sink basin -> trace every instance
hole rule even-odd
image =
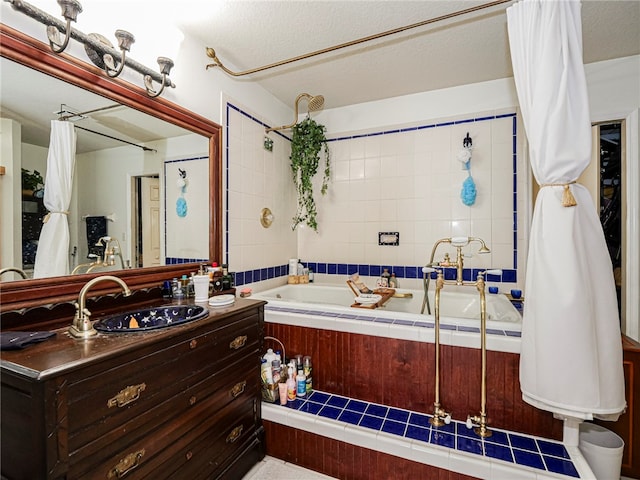
[[[132,311],[116,315],[99,320],[94,323],[94,327],[97,331],[108,333],[141,332],[172,327],[205,318],[209,315],[208,309],[203,306],[195,305],[179,305],[175,306],[161,306]]]

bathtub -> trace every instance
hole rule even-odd
[[[362,317],[375,318],[378,322],[402,325],[434,325],[434,292],[430,289],[429,296],[432,315],[420,313],[423,299],[423,290],[398,289],[397,292],[403,294],[411,293],[413,298],[399,298],[393,297],[381,307],[373,309],[350,307],[354,302],[354,296],[348,286],[314,284],[285,285],[261,292],[255,293],[254,297],[267,301],[267,308],[276,311],[289,311],[304,312],[309,315],[317,314],[343,318],[358,318]],[[480,325],[480,295],[474,287],[446,287],[441,291],[440,304],[440,323],[447,329],[466,328],[470,331],[476,331]],[[520,332],[522,317],[505,295],[486,293],[487,315],[487,331]]]

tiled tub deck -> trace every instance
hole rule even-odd
[[[566,446],[559,442],[493,428],[491,437],[483,439],[467,428],[464,423],[455,421],[441,427],[432,427],[429,422],[430,415],[349,398],[315,390],[307,399],[297,399],[284,406],[263,402],[262,413],[265,420],[362,447],[477,478],[496,480],[594,479],[591,470],[577,447]]]

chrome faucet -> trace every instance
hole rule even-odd
[[[86,307],[86,297],[88,290],[98,283],[105,281],[109,281],[114,282],[121,286],[125,296],[131,296],[131,291],[124,281],[117,277],[108,275],[93,278],[87,282],[79,292],[78,302],[75,305],[76,311],[72,325],[69,328],[70,335],[76,338],[88,338],[96,335],[97,331],[93,328],[93,324],[90,320],[91,313]]]

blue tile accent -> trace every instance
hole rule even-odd
[[[340,415],[337,420],[343,421],[350,424],[357,425],[361,420],[363,416],[361,413],[357,413],[353,411],[349,410],[344,410]]]
[[[514,457],[517,464],[539,469],[545,470],[545,466],[541,455],[529,451],[519,450],[514,448],[513,451]]]
[[[346,409],[362,413],[364,413],[368,405],[366,402],[350,399],[346,407]]]
[[[398,422],[392,420],[386,419],[382,427],[382,431],[396,435],[403,436],[407,426],[406,423]]]
[[[492,435],[487,438],[481,438],[471,429],[467,429],[465,423],[455,420],[438,428],[429,424],[430,415],[387,406],[318,391],[313,391],[306,400],[298,398],[287,403],[287,407],[303,413],[322,417],[416,441],[424,442],[459,451],[540,470],[573,478],[579,478],[578,473],[565,447],[558,442],[492,428]]]
[[[368,415],[372,415],[384,418],[386,415],[388,411],[388,407],[382,406],[381,405],[369,404],[365,412]]]
[[[400,422],[407,422],[409,417],[409,412],[405,410],[401,410],[393,408],[391,408],[388,413],[387,415],[387,419],[389,419]]]
[[[579,475],[575,467],[572,462],[565,460],[553,457],[543,456],[545,462],[548,470],[552,472],[557,473],[568,476],[579,478]]]
[[[513,463],[514,461],[511,449],[505,446],[486,442],[485,445],[485,455],[489,457]]]
[[[483,446],[481,441],[467,437],[457,436],[456,450],[458,450],[476,454],[481,456],[483,453]]]
[[[428,442],[430,437],[430,428],[424,428],[409,424],[406,430],[405,437],[426,442]]]
[[[437,431],[438,430],[433,430],[430,440],[430,443],[436,444],[445,447],[453,449],[455,444],[455,436],[451,434]]]
[[[380,430],[384,419],[369,415],[364,415],[359,425],[360,426],[376,430]]]
[[[326,403],[329,405],[339,408],[344,408],[347,403],[348,403],[348,399],[343,397],[333,396]]]
[[[540,451],[544,455],[550,455],[556,457],[562,458],[569,459],[570,457],[565,447],[561,444],[556,443],[543,440],[536,440]]]
[[[534,439],[530,437],[526,437],[518,435],[511,434],[509,436],[512,448],[516,448],[536,452],[538,452],[538,448]]]
[[[337,419],[339,416],[341,412],[342,411],[338,408],[333,407],[328,405],[326,405],[320,410],[319,415],[326,418]]]

